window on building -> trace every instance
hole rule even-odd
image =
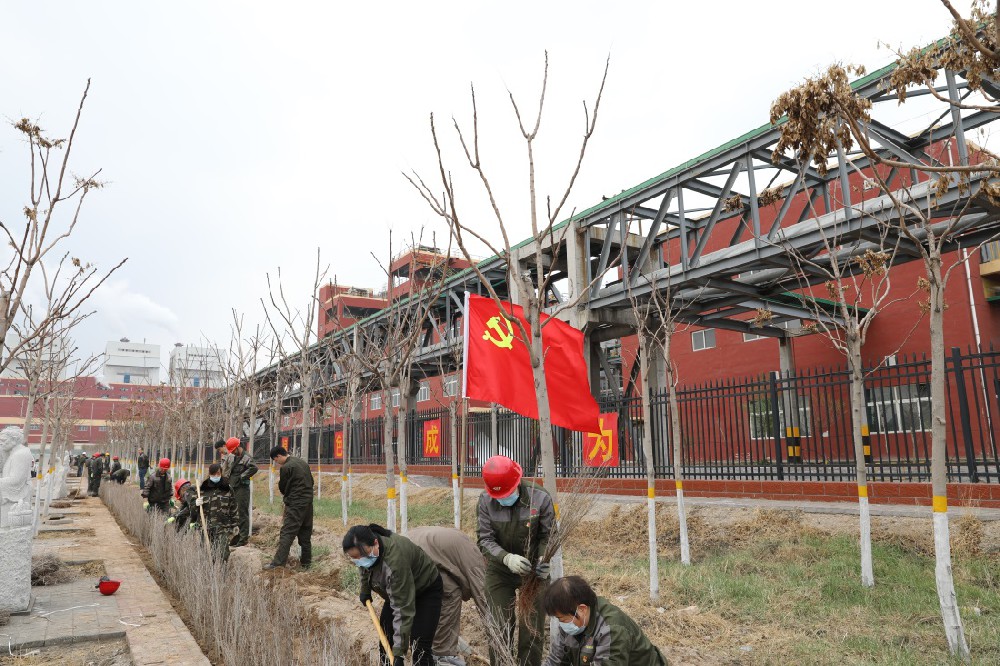
[[[744,342],[756,341],[757,340],[765,339],[767,336],[755,334],[756,333],[747,333],[743,333],[743,338]]]
[[[333,404],[329,404],[325,406],[324,410],[324,414],[326,418],[329,418],[333,416]]]
[[[286,415],[285,415],[282,420],[282,425],[286,427],[290,425],[290,416]]]
[[[128,372],[123,375],[123,383],[127,383],[126,384],[130,383],[131,376]]]
[[[29,426],[31,431],[36,431],[41,429],[41,425],[37,423],[33,423]]]
[[[783,395],[778,401],[778,411],[779,431],[782,436],[787,435],[787,428],[794,426],[799,428],[799,436],[808,437],[811,433],[811,408],[808,396],[799,396]],[[750,432],[751,438],[758,439],[774,438],[773,403],[769,397],[749,401],[748,407]],[[792,401],[798,413],[798,420],[794,423],[786,417],[786,410]]]
[[[429,382],[425,381],[421,381],[419,385],[417,396],[417,402],[424,402],[430,400],[430,389]]]
[[[392,389],[391,394],[391,407],[395,408],[399,407],[400,403],[400,393],[399,389]]]
[[[108,426],[98,426],[99,433],[100,432],[106,432],[108,428],[106,427]]]
[[[78,431],[82,432],[86,432],[89,431],[89,426],[85,425],[78,425],[77,427]]]
[[[382,397],[381,393],[372,393],[370,399],[369,406],[371,410],[380,410],[382,407]]]
[[[456,396],[458,392],[458,375],[452,375],[444,378],[443,389],[444,396],[451,397]]]
[[[930,383],[916,383],[907,385],[879,387],[866,389],[867,416],[870,431],[876,433],[911,433],[931,430]]]
[[[196,376],[192,378],[192,386],[195,387],[200,387],[200,377]]]
[[[693,351],[703,350],[713,348],[716,346],[715,335],[715,330],[710,328],[692,332],[692,347]]]

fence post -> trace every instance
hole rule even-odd
[[[973,443],[968,398],[963,369],[961,351],[958,347],[952,347],[952,362],[959,405],[959,412],[967,466],[971,483],[979,482],[978,472]]]
[[[770,399],[771,405],[772,423],[771,427],[774,438],[775,458],[777,469],[777,474],[778,480],[784,480],[781,432],[781,421],[778,407],[779,401],[777,381],[777,372],[772,371],[769,377]]]

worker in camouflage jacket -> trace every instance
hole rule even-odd
[[[99,453],[95,453],[86,463],[88,475],[88,496],[92,496],[96,497],[98,495],[104,469],[103,460]]]
[[[577,575],[557,579],[545,592],[542,603],[546,614],[556,619],[558,628],[551,637],[550,650],[544,666],[666,666],[668,662],[657,647],[652,644],[638,625],[627,614],[602,597],[598,597],[586,581]]]
[[[186,524],[189,530],[202,532],[202,513],[213,553],[224,561],[228,560],[230,549],[230,541],[237,526],[236,503],[230,487],[221,474],[221,466],[216,463],[209,466],[209,477],[200,484],[200,499],[197,491],[190,482],[185,481],[175,484],[175,493],[181,502],[180,508],[167,522],[177,524],[179,529]]]
[[[232,457],[231,464],[227,478],[228,483],[232,490],[236,502],[239,530],[231,542],[231,547],[238,547],[247,545],[250,535],[251,479],[258,472],[258,468],[251,457],[241,444],[239,439],[233,437],[226,441],[226,450]]]

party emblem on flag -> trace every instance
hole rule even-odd
[[[618,413],[602,413],[599,418],[600,426],[600,432],[590,433],[585,436],[583,452],[584,456],[584,464],[589,467],[615,467],[620,465],[620,458],[618,442]]]
[[[423,428],[423,453],[424,457],[437,458],[441,457],[440,442],[441,423],[439,419],[424,421]]]
[[[512,323],[505,317],[498,315],[490,318],[487,322],[487,328],[483,333],[483,340],[489,341],[497,347],[512,350],[514,336]],[[498,337],[492,337],[494,331]],[[502,324],[506,324],[504,332]]]
[[[334,459],[342,459],[343,457],[344,447],[343,432],[342,431],[335,433],[334,442]]]

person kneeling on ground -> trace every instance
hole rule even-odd
[[[545,613],[556,618],[559,628],[552,636],[550,650],[543,666],[665,666],[668,662],[659,650],[649,640],[638,625],[625,613],[602,597],[598,597],[586,581],[580,576],[567,576],[552,583],[544,593],[542,602]]]
[[[126,468],[121,468],[111,473],[111,480],[121,485],[126,482],[130,475],[130,470]]]
[[[485,559],[474,543],[459,530],[451,527],[419,527],[408,530],[407,538],[424,551],[436,565],[441,575],[443,590],[440,617],[433,643],[433,653],[437,664],[462,666],[466,663],[459,648],[462,602],[473,599],[482,617],[488,617],[489,610],[485,590]]]
[[[417,666],[434,666],[434,656],[432,648],[441,610],[442,598],[442,580],[437,568],[429,556],[406,537],[396,534],[376,524],[366,526],[360,525],[350,528],[343,538],[343,551],[360,570],[360,600],[363,606],[371,601],[373,591],[385,599],[379,619],[382,629],[391,643],[392,655],[387,655],[380,641],[379,647],[381,662],[384,666],[403,666],[406,654],[412,645],[412,665]]]
[[[161,458],[155,473],[149,476],[143,489],[140,494],[145,500],[143,507],[147,510],[158,510],[164,513],[168,513],[170,508],[173,504],[173,497],[172,483],[169,471],[171,464],[169,458]]]
[[[270,458],[280,467],[278,488],[283,497],[283,519],[277,549],[273,559],[264,569],[272,569],[285,566],[293,540],[297,538],[301,549],[300,564],[302,568],[309,568],[312,559],[311,540],[313,525],[313,478],[308,464],[300,458],[289,455],[287,450],[278,445],[270,451]]]

